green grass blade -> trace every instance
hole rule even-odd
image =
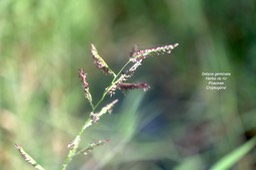
[[[211,169],[212,170],[225,170],[229,169],[236,163],[251,150],[253,149],[253,148],[256,144],[256,136],[249,141],[244,144],[232,152],[225,156],[216,163],[215,163]]]

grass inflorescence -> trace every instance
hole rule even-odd
[[[111,140],[107,139],[99,140],[90,144],[82,149],[79,148],[81,142],[81,138],[85,130],[91,126],[99,122],[100,118],[107,113],[111,113],[114,106],[118,101],[118,99],[115,99],[100,109],[98,108],[104,101],[107,96],[112,97],[118,89],[119,90],[124,91],[128,90],[141,89],[147,91],[150,87],[146,82],[138,83],[131,83],[126,81],[133,76],[138,67],[142,65],[142,61],[153,55],[158,55],[166,53],[170,54],[174,48],[178,47],[178,43],[175,44],[174,44],[141,50],[137,48],[133,48],[130,54],[130,57],[127,62],[123,65],[119,71],[114,72],[99,54],[99,53],[94,44],[90,44],[90,50],[95,64],[97,68],[103,72],[106,76],[110,74],[113,78],[111,82],[105,89],[100,99],[96,102],[93,101],[93,98],[90,92],[90,85],[87,80],[88,75],[83,69],[79,69],[79,78],[81,79],[82,85],[83,90],[85,98],[89,101],[91,108],[91,112],[88,119],[85,122],[80,129],[72,142],[67,145],[69,152],[62,166],[61,170],[66,170],[68,166],[76,155],[82,154],[86,155],[91,152],[97,147],[106,144]],[[17,144],[16,143],[16,147],[26,161],[37,169],[44,170],[43,166],[40,165]]]

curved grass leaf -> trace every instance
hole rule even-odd
[[[225,156],[216,163],[213,166],[210,170],[225,170],[229,169],[236,163],[244,156],[250,151],[253,149],[256,144],[256,137],[253,138],[241,146],[236,149],[232,152]]]

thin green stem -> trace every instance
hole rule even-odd
[[[104,99],[107,94],[108,90],[110,86],[109,86],[105,91],[102,96],[100,100],[99,100],[93,109],[92,112],[95,112],[96,109],[99,105]]]
[[[116,76],[112,81],[111,86],[112,84],[112,83],[116,81],[116,80],[120,75],[121,73],[122,75],[123,70],[129,65],[131,61],[129,59],[119,71],[116,75]]]
[[[92,125],[93,122],[92,121],[89,117],[86,122],[85,122],[83,126],[80,130],[73,142],[70,144],[72,145],[68,155],[63,165],[61,170],[66,170],[66,169],[68,165],[71,161],[74,156],[76,156],[76,154],[78,147],[80,143],[81,135],[83,134],[84,130],[88,128],[88,127]]]
[[[92,109],[93,111],[95,107],[92,102],[93,101],[89,101],[90,105]]]
[[[88,119],[84,124],[82,128],[80,130],[75,139],[72,143],[71,145],[72,145],[68,155],[63,165],[61,170],[66,170],[68,165],[72,160],[73,157],[77,155],[77,151],[80,141],[81,136],[86,128],[88,128],[91,124],[92,126],[92,121],[89,117]],[[112,86],[115,85],[118,80],[118,78],[122,73],[125,68],[129,65],[131,61],[129,59],[129,61],[125,63],[123,67],[121,68],[117,74],[114,74],[114,77],[109,86],[107,87],[102,95],[101,99],[98,101],[96,105],[93,105],[92,101],[92,97],[89,101],[90,104],[92,109],[92,113],[93,111],[94,113],[97,108],[105,98]]]

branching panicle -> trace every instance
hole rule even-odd
[[[69,148],[69,152],[67,156],[65,161],[62,166],[62,170],[66,170],[71,161],[72,161],[73,157],[83,152],[86,155],[97,147],[109,142],[109,140],[101,140],[94,143],[89,144],[89,146],[82,150],[78,151],[79,147],[82,137],[82,135],[86,129],[95,124],[98,123],[101,117],[102,116],[107,113],[111,113],[114,106],[118,101],[117,99],[108,104],[101,108],[99,112],[95,112],[108,94],[111,96],[115,94],[116,90],[121,90],[121,91],[138,89],[142,89],[146,91],[151,87],[146,83],[127,83],[127,80],[132,77],[138,68],[142,63],[143,60],[152,55],[157,55],[166,53],[170,54],[173,49],[178,46],[178,44],[170,45],[142,50],[138,50],[138,46],[135,46],[130,53],[130,58],[116,74],[112,71],[103,59],[99,54],[95,46],[91,43],[91,53],[95,63],[98,69],[102,70],[106,74],[111,74],[114,76],[111,82],[107,87],[99,100],[96,105],[93,105],[93,101],[89,89],[89,84],[87,81],[87,74],[83,69],[79,69],[79,76],[81,80],[85,98],[89,100],[92,109],[88,119],[87,119],[74,139],[67,147]],[[37,169],[43,170],[45,169],[41,166],[31,157],[18,145],[16,143],[16,147],[26,161]]]
[[[108,95],[113,96],[118,88],[120,90],[137,89],[142,89],[145,91],[149,89],[149,85],[148,85],[145,83],[138,84],[130,83],[126,83],[127,79],[128,79],[133,76],[138,67],[142,65],[142,61],[147,58],[147,57],[155,54],[156,55],[167,53],[170,54],[173,49],[178,46],[178,43],[175,43],[177,44],[163,46],[154,48],[151,48],[143,50],[138,50],[138,48],[136,44],[132,49],[130,53],[130,59],[128,63],[133,63],[129,68],[120,75],[118,79],[116,79],[113,82],[106,90]]]
[[[118,84],[126,82],[127,79],[131,77],[131,75],[127,73],[125,74],[121,74],[121,75],[118,80],[114,81],[116,82],[114,83],[107,89],[107,93],[111,96],[115,94],[115,93],[118,88],[117,89],[118,85]]]

